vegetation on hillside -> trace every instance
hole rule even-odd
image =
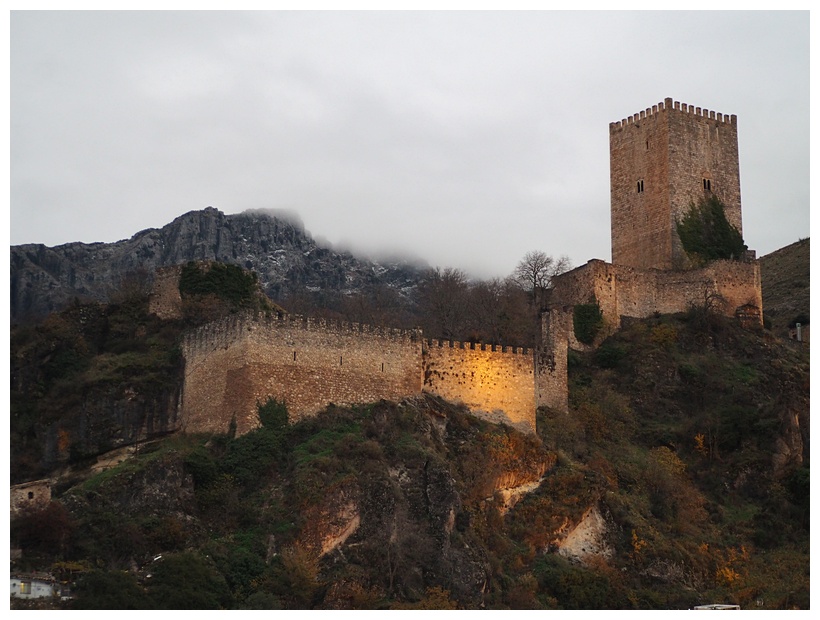
[[[59,488],[52,505],[11,522],[12,543],[23,550],[16,568],[49,570],[77,583],[74,608],[415,609],[435,608],[648,609],[687,608],[700,603],[735,602],[746,608],[809,607],[808,354],[802,349],[738,327],[731,321],[694,307],[688,314],[632,322],[592,353],[570,355],[570,414],[539,410],[537,438],[478,420],[453,405],[431,397],[352,408],[329,407],[322,415],[287,426],[284,403],[260,403],[261,428],[245,435],[175,436],[141,446],[139,454],[114,468]],[[576,524],[590,507],[597,505],[609,526],[605,539],[613,555],[576,563],[555,552],[567,524]],[[74,336],[59,340],[56,325],[46,331],[57,352],[50,381],[82,382],[100,364]],[[528,480],[544,471],[542,484],[507,511],[497,489],[500,481]],[[322,556],[323,551],[355,522],[351,536]],[[155,329],[139,320],[147,335]]]

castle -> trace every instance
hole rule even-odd
[[[364,404],[382,399],[397,400],[427,392],[467,406],[476,416],[535,432],[535,410],[541,405],[567,412],[567,349],[588,350],[619,328],[622,318],[679,312],[708,300],[721,312],[753,325],[762,325],[762,303],[759,266],[750,255],[743,261],[716,261],[698,269],[691,268],[676,231],[676,221],[700,198],[715,195],[723,202],[728,222],[742,231],[736,118],[667,100],[610,126],[612,264],[597,260],[554,278],[546,310],[542,313],[541,336],[533,350],[428,339],[418,330],[399,330],[281,315],[234,316],[202,327],[186,336],[182,347],[185,365],[181,418],[184,431],[225,431],[233,418],[240,434],[258,426],[257,404],[272,396],[286,401],[292,420],[315,414],[331,403],[342,405]],[[600,308],[604,327],[592,343],[581,342],[574,330],[574,314],[579,307],[592,304]],[[158,280],[165,291],[174,289],[172,273]]]

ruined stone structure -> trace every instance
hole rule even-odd
[[[257,406],[271,396],[286,402],[292,419],[314,415],[330,403],[349,405],[407,398],[425,391],[468,406],[478,416],[534,432],[536,407],[544,405],[567,412],[567,350],[587,350],[620,327],[622,318],[685,311],[689,306],[704,304],[753,326],[763,324],[759,266],[756,262],[718,261],[699,269],[685,269],[687,262],[675,229],[676,220],[699,198],[715,193],[726,206],[727,219],[741,231],[740,194],[736,118],[667,100],[610,126],[612,245],[613,264],[595,260],[554,279],[547,310],[542,314],[541,339],[534,350],[426,340],[419,330],[405,331],[297,317],[279,313],[234,316],[202,327],[187,336],[182,347],[186,365],[181,418],[184,429],[191,432],[224,432],[234,418],[241,434],[259,425]],[[573,330],[573,311],[578,304],[598,303],[605,325],[591,346],[579,342]],[[168,270],[158,275],[155,292],[166,299],[152,302],[156,313],[170,317],[179,311],[178,270]]]
[[[174,265],[169,267],[159,268],[155,272],[151,295],[149,297],[149,312],[163,319],[177,319],[182,317],[182,300],[179,288],[179,282],[181,270],[181,265]]]
[[[285,401],[292,420],[316,414],[330,403],[341,405],[364,404],[382,399],[397,400],[427,392],[467,405],[475,414],[490,420],[509,424],[531,433],[535,428],[535,406],[533,360],[532,350],[482,346],[473,344],[424,340],[420,330],[401,330],[283,315],[246,314],[233,316],[204,326],[189,334],[182,345],[186,365],[181,418],[183,429],[189,432],[224,432],[235,418],[238,433],[244,433],[259,425],[257,405],[272,397]]]
[[[610,125],[610,168],[612,260],[613,264],[644,268],[667,269],[686,267],[687,260],[676,231],[676,221],[682,218],[692,204],[713,193],[725,205],[727,220],[742,233],[737,124],[737,116],[723,114],[680,103],[668,98],[661,103]]]
[[[745,327],[762,326],[762,300],[759,264],[755,261],[716,261],[698,270],[690,268],[676,231],[676,221],[698,200],[713,193],[725,204],[727,220],[742,232],[736,117],[667,100],[621,121],[610,124],[612,264],[597,259],[553,279],[547,310],[542,317],[542,341],[539,353],[538,378],[538,404],[568,411],[566,364],[567,349],[588,350],[620,327],[622,317],[640,318],[684,311],[693,306],[705,306],[728,316],[736,316]],[[605,324],[592,346],[578,342],[573,329],[573,310],[579,304],[598,303]]]
[[[30,510],[39,510],[44,508],[48,505],[52,498],[52,481],[48,479],[32,481],[12,486],[10,488],[10,512],[11,516]]]

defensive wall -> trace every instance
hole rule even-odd
[[[424,343],[422,360],[424,371],[423,389],[448,400],[463,403],[476,415],[492,422],[508,424],[526,432],[535,432],[534,416],[536,405],[534,366],[532,349],[449,341],[433,340]]]
[[[204,326],[187,335],[182,347],[185,364],[181,424],[185,432],[224,432],[235,418],[239,435],[259,426],[257,405],[272,397],[285,401],[292,421],[318,413],[330,403],[341,405],[363,404],[380,400],[400,400],[426,391],[466,405],[477,415],[495,422],[502,421],[528,431],[535,431],[535,405],[533,359],[531,350],[423,340],[421,330],[402,330],[287,315],[239,314]]]
[[[623,120],[609,124],[612,263],[643,268],[675,269],[687,266],[687,260],[676,231],[676,223],[700,197],[717,196],[724,205],[727,220],[742,233],[737,117],[667,99]]]
[[[621,328],[622,317],[643,318],[657,314],[671,314],[684,311],[693,306],[708,306],[715,312],[739,318],[745,325],[762,326],[762,301],[759,263],[723,260],[711,263],[701,269],[668,271],[656,269],[640,269],[593,259],[584,265],[554,278],[548,302],[548,311],[542,316],[542,343],[539,358],[550,361],[552,371],[539,365],[539,405],[545,405],[564,411],[568,411],[566,363],[567,350],[589,350],[606,337]],[[598,303],[605,325],[591,346],[578,341],[574,333],[573,314],[576,304]]]

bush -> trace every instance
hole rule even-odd
[[[581,342],[585,344],[592,344],[597,334],[603,326],[603,316],[597,300],[593,300],[590,304],[579,304],[574,307],[573,314],[573,325],[576,338]]]
[[[76,596],[72,606],[73,609],[121,610],[129,610],[150,609],[154,608],[153,602],[145,593],[133,575],[124,571],[93,571],[83,575],[77,582],[74,592]]]
[[[149,594],[156,607],[160,609],[215,609],[224,608],[230,603],[230,592],[223,576],[204,558],[196,553],[185,552],[177,554],[164,555],[162,559],[156,563],[148,589]]]
[[[595,353],[595,361],[598,366],[602,368],[616,368],[620,362],[627,354],[626,349],[622,346],[612,343],[604,343]]]
[[[678,235],[688,256],[698,263],[703,263],[720,259],[741,260],[747,248],[739,231],[726,220],[724,204],[714,195],[706,199],[702,199],[697,205],[691,204],[688,212],[676,224]]]
[[[260,421],[263,427],[270,430],[281,430],[287,428],[289,419],[286,405],[284,401],[280,401],[271,397],[263,404],[257,404]]]
[[[257,288],[257,275],[252,272],[246,272],[239,266],[213,262],[204,266],[189,261],[182,269],[180,276],[179,287],[180,293],[184,296],[203,296],[214,295],[219,298],[226,300],[236,307],[248,307],[252,306]]]

